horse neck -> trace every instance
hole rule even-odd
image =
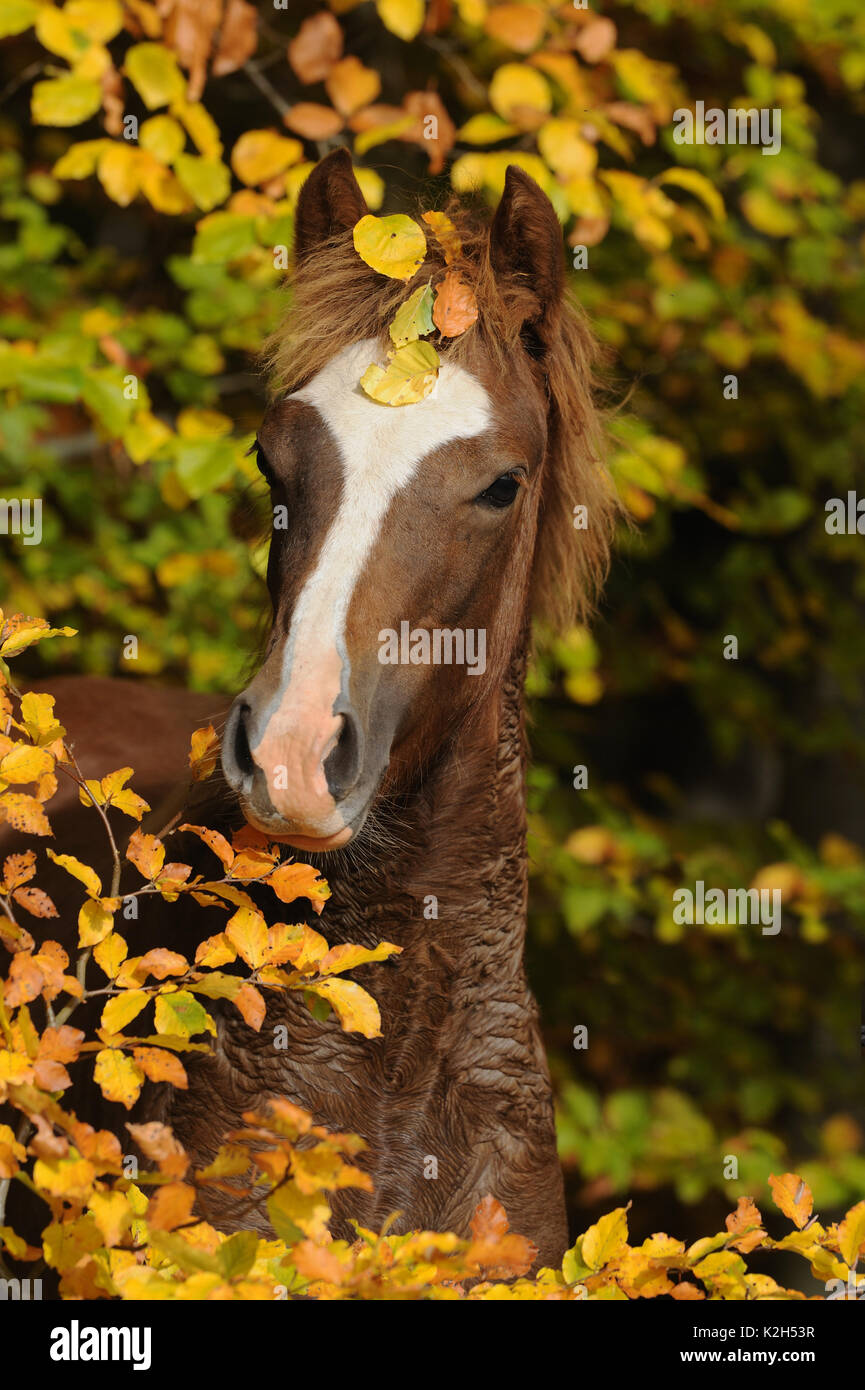
[[[521,960],[525,926],[527,890],[525,802],[525,741],[523,699],[527,643],[523,639],[502,683],[449,744],[414,792],[386,811],[357,851],[323,857],[320,866],[333,891],[320,925],[328,939],[370,944],[387,939],[408,949],[422,942],[451,964],[478,959],[478,952],[511,958],[515,966]]]

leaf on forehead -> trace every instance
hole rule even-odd
[[[434,326],[432,317],[433,291],[429,282],[414,292],[399,309],[389,327],[389,334],[395,346],[399,348],[433,331]]]
[[[448,270],[443,281],[437,288],[433,316],[434,324],[445,337],[455,337],[466,331],[478,318],[478,306],[473,292],[454,270]]]
[[[363,375],[360,384],[365,393],[373,400],[386,405],[395,406],[417,403],[428,395],[435,384],[439,363],[438,354],[430,343],[421,340],[407,344],[390,355],[387,368],[372,364]]]
[[[380,218],[368,213],[355,225],[353,236],[355,249],[367,265],[379,273],[400,280],[407,280],[415,273],[423,261],[426,253],[426,239],[422,230],[412,218],[401,213]]]
[[[430,211],[422,214],[422,219],[430,228],[443,250],[446,263],[449,264],[461,257],[462,251],[462,244],[453,222],[446,214],[436,211]]]

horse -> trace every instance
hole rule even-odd
[[[504,1205],[512,1227],[535,1242],[539,1265],[560,1262],[568,1234],[549,1073],[523,961],[527,906],[524,682],[534,614],[557,626],[587,619],[605,573],[615,510],[595,389],[596,341],[566,291],[560,226],[548,197],[524,171],[511,165],[493,219],[459,203],[448,209],[462,246],[454,267],[476,297],[479,317],[467,332],[440,345],[441,367],[433,391],[417,403],[390,407],[368,398],[357,384],[366,367],[384,355],[389,321],[406,296],[444,271],[444,250],[433,237],[414,276],[401,282],[377,273],[355,251],[352,230],[368,211],[346,150],[337,150],[319,162],[300,190],[295,219],[295,265],[289,313],[266,349],[274,389],[257,434],[256,458],[283,524],[273,529],[267,572],[272,618],[257,673],[226,714],[221,753],[223,779],[186,818],[229,830],[246,822],[321,869],[333,890],[320,924],[330,944],[395,942],[402,954],[351,973],[379,1002],[383,1036],[369,1039],[312,1016],[299,995],[269,993],[266,1023],[256,1034],[234,1010],[213,1005],[218,1034],[211,1052],[193,1057],[186,1092],[148,1084],[146,1117],[165,1120],[196,1162],[208,1162],[245,1110],[284,1094],[332,1129],[360,1133],[373,1189],[335,1192],[331,1232],[352,1239],[351,1218],[375,1230],[396,1212],[393,1230],[451,1230],[467,1236],[477,1202],[490,1193]],[[454,634],[483,636],[484,661],[427,660],[416,633],[444,634],[458,657]],[[200,696],[166,714],[164,692],[140,690],[166,716],[174,741],[164,772],[180,764],[178,731],[205,711]],[[220,1229],[270,1228],[221,1191],[207,1214]],[[161,945],[175,945],[176,915],[156,900],[147,929]],[[387,634],[408,633],[396,659],[381,659]],[[88,753],[87,720],[69,730]],[[136,761],[125,729],[120,762]],[[289,1045],[273,1045],[277,1026]]]

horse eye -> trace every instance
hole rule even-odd
[[[259,441],[257,439],[253,446],[256,464],[260,473],[269,485],[273,484],[275,477],[273,469]]]
[[[476,498],[476,501],[499,509],[503,509],[512,505],[519,489],[520,483],[516,475],[512,473],[502,475]]]

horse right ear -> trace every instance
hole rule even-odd
[[[297,264],[330,239],[352,228],[369,211],[353,170],[351,158],[347,149],[341,148],[334,151],[319,162],[301,187],[295,217],[295,257]]]

